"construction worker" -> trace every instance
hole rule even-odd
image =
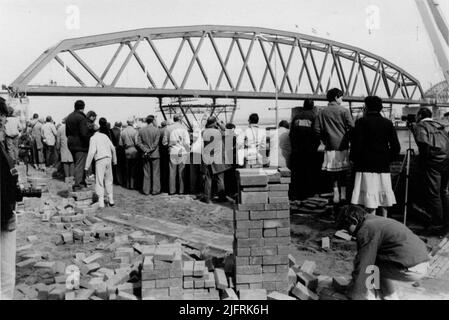
[[[126,127],[122,131],[120,136],[119,145],[124,148],[125,156],[125,162],[124,164],[126,173],[124,178],[123,185],[125,187],[132,190],[136,189],[137,185],[136,180],[136,176],[138,151],[136,147],[137,145],[137,137],[138,133],[136,129],[133,127],[134,123],[134,119],[128,119]]]
[[[352,280],[346,293],[349,299],[358,300],[366,300],[374,295],[383,300],[399,300],[393,280],[405,282],[417,282],[426,275],[429,265],[429,255],[425,244],[422,240],[403,224],[395,220],[369,214],[359,206],[350,205],[342,207],[337,217],[338,228],[346,230],[357,239],[357,254],[354,261],[354,269],[352,273]]]

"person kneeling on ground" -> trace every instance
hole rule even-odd
[[[85,172],[87,172],[93,159],[95,159],[95,175],[96,179],[95,187],[95,191],[99,199],[99,208],[105,208],[104,199],[104,190],[105,188],[108,195],[108,201],[110,206],[114,206],[113,193],[113,185],[112,164],[116,166],[117,162],[115,148],[106,134],[99,132],[100,127],[104,126],[106,126],[106,121],[100,121],[100,126],[94,125],[95,133],[90,139],[89,148],[85,168]]]
[[[417,282],[426,275],[429,264],[429,254],[424,242],[402,223],[392,219],[371,215],[358,206],[349,205],[342,208],[337,218],[337,223],[339,228],[347,230],[357,238],[357,254],[354,261],[354,269],[352,275],[352,281],[348,288],[347,295],[349,299],[358,300],[366,300],[374,292],[369,288],[370,283],[383,300],[399,300],[393,280],[405,282]],[[376,269],[378,272],[378,281],[376,281]]]

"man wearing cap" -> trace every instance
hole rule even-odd
[[[96,181],[95,186],[95,191],[99,199],[99,208],[105,208],[104,197],[105,188],[108,196],[108,202],[110,206],[114,206],[113,193],[113,186],[112,165],[116,165],[117,161],[115,148],[107,135],[99,131],[99,126],[95,124],[93,126],[94,134],[90,139],[89,148],[84,170],[87,172],[93,160],[95,160],[95,177]]]
[[[137,139],[137,145],[142,152],[143,164],[143,171],[144,175],[142,193],[146,195],[152,194],[156,195],[161,193],[160,168],[160,155],[159,151],[160,131],[156,125],[154,115],[149,115],[146,119],[147,126],[140,128]]]
[[[74,106],[75,110],[70,114],[68,116],[66,120],[66,133],[68,141],[68,147],[73,157],[75,164],[75,182],[73,188],[74,191],[78,191],[83,187],[87,187],[85,180],[85,174],[84,169],[86,161],[89,144],[90,135],[89,134],[88,121],[84,113],[85,103],[81,100],[76,101]]]
[[[138,151],[136,147],[138,131],[133,127],[134,122],[131,118],[127,122],[127,126],[122,130],[119,141],[119,145],[124,148],[125,156],[125,175],[123,181],[124,185],[123,186],[129,189],[136,189],[136,166]]]
[[[174,123],[167,128],[164,135],[163,144],[169,147],[169,194],[171,195],[176,193],[176,184],[178,181],[179,189],[179,194],[184,194],[184,176],[185,164],[188,158],[190,150],[190,137],[188,131],[181,123],[182,117],[176,114],[173,118]]]

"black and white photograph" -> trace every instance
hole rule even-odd
[[[290,300],[281,306],[301,309],[299,300],[449,300],[449,0],[163,0],[0,0],[0,100],[1,300],[134,300],[160,308],[155,302],[171,303],[163,309],[180,319],[257,317],[274,319],[281,310],[278,300]]]

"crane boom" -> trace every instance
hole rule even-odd
[[[449,41],[447,35],[447,25],[439,9],[433,0],[427,0],[427,2],[433,15],[435,19],[433,19],[427,8],[426,3],[422,0],[415,0],[416,3],[421,16],[432,43],[434,50],[446,81],[449,86],[449,62],[444,45],[440,39],[437,28],[435,27],[434,22],[436,23],[439,28],[442,35],[446,42]]]

